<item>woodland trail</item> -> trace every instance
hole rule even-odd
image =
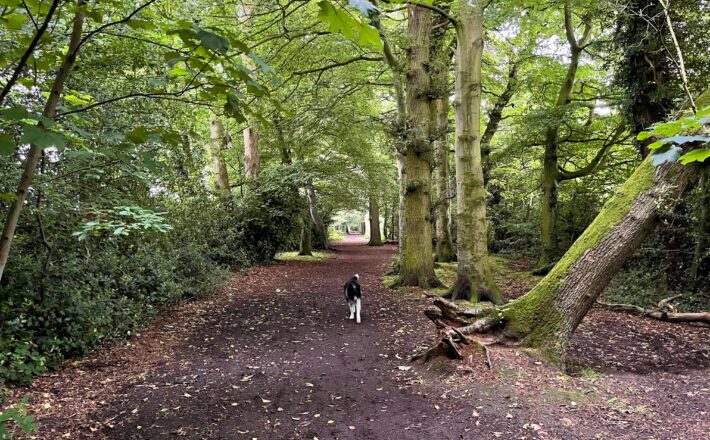
[[[325,262],[285,262],[251,269],[235,276],[226,291],[176,307],[127,343],[102,350],[89,358],[37,379],[31,390],[33,409],[41,425],[38,438],[174,439],[435,439],[542,438],[549,439],[608,438],[701,439],[710,429],[708,400],[710,379],[700,371],[694,384],[688,380],[690,368],[708,369],[708,330],[685,326],[675,341],[694,357],[673,372],[670,364],[659,364],[660,372],[620,371],[567,376],[524,352],[500,347],[492,350],[493,370],[487,370],[481,353],[472,353],[467,364],[435,363],[426,368],[408,363],[411,352],[434,337],[433,325],[420,313],[425,304],[417,290],[395,293],[385,288],[381,280],[397,250],[391,246],[372,248],[352,236]],[[580,341],[595,348],[578,356],[598,371],[605,371],[610,353],[604,344],[621,325],[642,326],[647,321],[632,317],[592,313],[593,321],[580,328]],[[346,319],[347,309],[341,294],[341,285],[355,273],[360,273],[363,290],[363,321],[360,326]],[[642,330],[633,335],[645,345]],[[620,316],[617,325],[608,316]]]

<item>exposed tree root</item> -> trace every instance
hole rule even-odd
[[[464,345],[478,345],[485,353],[488,367],[492,368],[488,346],[493,344],[485,344],[467,337],[474,334],[485,334],[491,332],[500,326],[502,319],[498,308],[492,304],[484,303],[474,306],[462,306],[437,296],[425,293],[427,297],[432,298],[432,306],[427,308],[424,313],[437,327],[438,333],[435,343],[427,350],[412,356],[412,361],[423,359],[425,363],[438,356],[446,356],[452,359],[463,359],[462,349]]]

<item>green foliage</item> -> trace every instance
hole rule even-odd
[[[650,131],[642,131],[636,138],[641,141],[651,138],[661,138],[648,146],[653,150],[654,163],[658,165],[663,163],[679,161],[684,165],[694,162],[702,162],[710,156],[710,147],[703,147],[691,150],[683,154],[683,149],[676,146],[687,144],[710,144],[710,135],[704,132],[705,127],[710,125],[710,107],[705,107],[694,115],[662,123],[655,124]]]
[[[327,0],[322,0],[318,2],[319,9],[318,18],[322,21],[328,24],[330,33],[342,33],[346,38],[350,39],[356,36],[358,44],[365,45],[369,45],[381,50],[383,46],[379,35],[376,29],[352,16]],[[359,4],[361,8],[366,8],[361,1]],[[375,11],[372,8],[364,10],[371,11]]]
[[[82,241],[90,237],[103,238],[114,236],[128,236],[134,233],[139,233],[156,232],[165,233],[172,229],[172,226],[166,223],[163,217],[165,213],[156,213],[150,210],[134,206],[126,206],[107,209],[96,209],[90,210],[87,216],[93,219],[81,224],[80,229],[72,234]]]
[[[29,396],[25,396],[21,401],[11,406],[0,412],[0,440],[11,440],[17,433],[30,434],[36,430],[38,426],[34,421],[32,416],[28,414],[27,405],[28,407]],[[0,396],[0,405],[2,402],[2,396]]]

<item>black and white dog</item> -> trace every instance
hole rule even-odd
[[[344,286],[344,294],[349,307],[350,314],[348,319],[356,319],[357,324],[361,323],[361,291],[359,281],[359,275],[355,274]]]

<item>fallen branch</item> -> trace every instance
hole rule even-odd
[[[597,301],[598,304],[611,310],[628,312],[637,314],[644,317],[647,317],[663,321],[677,323],[693,323],[691,322],[710,324],[710,312],[682,313],[675,313],[643,308],[635,305],[627,304],[614,304]],[[667,305],[666,301],[663,305]]]

